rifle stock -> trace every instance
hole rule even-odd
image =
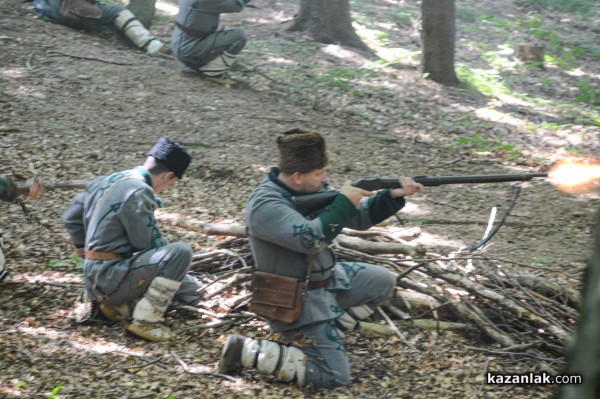
[[[507,174],[485,175],[442,176],[417,176],[412,179],[426,186],[437,186],[449,184],[467,184],[527,181],[537,178],[543,178],[548,177],[548,173],[529,173],[527,174]],[[327,206],[332,202],[339,193],[332,190],[292,197],[292,201],[296,209],[304,215],[310,215]],[[351,184],[355,187],[370,191],[386,189],[402,188],[399,179],[391,178],[375,177],[356,180]]]

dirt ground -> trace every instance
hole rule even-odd
[[[414,61],[365,80],[365,85],[382,85],[388,89],[357,100],[326,89],[323,78],[310,87],[307,76],[320,77],[330,68],[358,68],[366,59],[344,48],[307,42],[302,34],[281,32],[281,23],[291,18],[298,6],[292,1],[255,0],[257,8],[223,19],[230,26],[245,26],[251,43],[232,74],[241,84],[227,88],[203,80],[169,57],[150,57],[131,48],[110,31],[83,33],[36,18],[31,3],[7,0],[0,3],[0,173],[22,181],[36,176],[55,179],[89,179],[140,164],[153,143],[162,135],[185,142],[194,159],[186,178],[163,196],[166,211],[210,222],[243,224],[243,207],[250,192],[276,162],[275,134],[299,125],[324,131],[330,153],[330,176],[334,185],[367,176],[485,174],[547,171],[554,162],[570,154],[566,149],[577,147],[586,156],[597,157],[600,146],[598,127],[572,121],[568,129],[527,128],[510,124],[510,118],[564,120],[571,117],[550,108],[533,109],[441,87],[422,78]],[[0,287],[0,397],[116,398],[309,397],[404,398],[547,397],[556,386],[497,386],[484,384],[483,371],[541,372],[529,365],[504,363],[493,355],[464,347],[494,348],[485,337],[411,329],[404,332],[417,349],[411,351],[396,339],[367,339],[357,332],[346,341],[353,369],[353,385],[330,392],[316,392],[278,384],[251,372],[234,381],[213,375],[221,346],[219,338],[232,331],[262,336],[267,330],[260,320],[236,326],[231,330],[195,329],[193,317],[176,313],[168,320],[179,333],[179,341],[167,344],[146,343],[124,334],[124,326],[99,323],[76,325],[65,317],[81,286],[79,272],[69,267],[71,248],[59,218],[76,191],[51,191],[41,199],[20,204],[0,203],[0,231],[15,284]],[[523,271],[578,288],[590,247],[593,215],[599,205],[596,197],[566,195],[543,180],[523,183],[521,195],[506,224],[486,247],[488,257],[500,260],[509,270]],[[416,198],[399,215],[404,226],[421,226],[421,234],[413,243],[427,246],[433,252],[462,247],[482,239],[492,206],[500,212],[509,204],[509,184],[432,187]],[[521,148],[520,156],[508,157],[505,150],[473,151],[472,147],[455,144],[478,129],[491,141],[501,138]],[[522,82],[532,96],[557,98],[565,88],[536,85],[541,76],[570,77],[551,71],[526,71]],[[163,229],[170,240],[189,241],[198,252],[209,247],[216,238],[168,226]],[[477,33],[459,31],[457,59],[474,64],[481,62],[466,45]],[[398,24],[391,39],[414,49],[419,39],[412,26]],[[475,119],[484,111],[507,111],[505,119],[488,120],[486,124],[465,126],[465,119]],[[395,2],[375,1],[361,15],[389,15]],[[171,24],[156,23],[152,32],[168,42]],[[598,34],[582,26],[580,34],[598,44]],[[598,74],[598,62],[590,58],[585,70]],[[520,12],[511,2],[502,2],[510,12]]]

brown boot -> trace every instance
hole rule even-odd
[[[125,303],[120,305],[110,307],[103,304],[99,304],[99,309],[103,316],[109,321],[116,322],[124,320],[128,320],[131,316],[132,313],[128,303]]]
[[[246,337],[239,335],[229,335],[224,345],[221,354],[218,366],[218,372],[221,374],[237,374],[241,372],[243,368],[241,361],[243,346],[244,348],[244,343],[247,339]]]

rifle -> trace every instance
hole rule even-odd
[[[426,186],[437,186],[449,184],[467,184],[508,182],[519,181],[527,181],[537,178],[543,178],[548,177],[548,173],[528,173],[526,174],[509,174],[487,175],[447,176],[419,176],[413,177],[413,180]],[[309,215],[325,207],[331,203],[340,192],[332,190],[290,197],[296,209],[303,215]],[[353,182],[352,186],[369,191],[388,189],[402,188],[399,179],[374,177],[376,178],[370,178],[360,179]]]
[[[7,184],[2,188],[0,185],[0,200],[13,201],[19,195],[27,195],[33,186],[42,187],[45,191],[50,191],[62,189],[66,189],[85,188],[89,180],[76,180],[56,181],[50,180],[46,181],[42,180],[34,180],[23,183],[17,183],[9,178],[4,178]]]

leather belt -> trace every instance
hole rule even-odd
[[[99,260],[110,260],[121,259],[125,258],[125,255],[121,253],[107,252],[101,252],[84,250],[84,256],[86,259]]]
[[[310,290],[314,290],[323,288],[327,288],[329,285],[331,280],[331,276],[327,278],[328,279],[317,281],[309,281],[307,289]]]

